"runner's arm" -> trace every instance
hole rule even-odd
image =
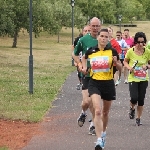
[[[125,67],[131,72],[133,71],[133,69],[130,65],[129,67],[129,64],[130,59],[129,54],[130,56],[129,52],[130,51],[128,51],[123,62]]]
[[[116,66],[117,70],[122,70],[122,64],[119,58],[118,51],[117,53],[116,49],[112,48],[113,58],[113,62]]]
[[[80,60],[79,54],[82,50],[83,49],[82,46],[82,42],[80,39],[75,47],[73,53],[72,51],[72,56],[75,62],[76,62],[78,67],[81,68],[82,68],[82,64]]]
[[[86,59],[84,54],[82,57],[82,70],[83,74],[86,74],[87,72],[87,57]]]

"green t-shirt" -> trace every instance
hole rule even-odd
[[[128,81],[129,82],[134,82],[132,81],[138,82],[143,81],[147,81],[149,80],[148,71],[144,71],[142,68],[143,65],[147,65],[149,60],[150,60],[150,52],[146,47],[144,52],[143,55],[140,56],[136,54],[135,55],[134,48],[130,48],[127,52],[125,58],[127,58],[129,61],[129,66],[134,66],[132,65],[136,62],[134,61],[138,61],[138,62],[134,69],[134,70],[135,71],[130,74],[129,72]]]
[[[91,47],[93,47],[97,45],[98,43],[97,38],[92,37],[90,34],[86,34],[86,35],[79,39],[79,40],[76,46],[75,45],[74,54],[77,56],[79,56],[79,53],[82,52],[82,57],[84,55],[87,50]],[[87,67],[90,67],[90,64],[88,60],[87,65]],[[88,73],[87,77],[90,77]]]

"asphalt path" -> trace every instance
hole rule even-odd
[[[88,135],[88,129],[90,124],[87,120],[91,118],[91,115],[88,110],[88,117],[83,127],[79,127],[77,124],[77,119],[81,111],[81,90],[76,90],[76,85],[78,81],[76,72],[74,72],[69,75],[56,99],[53,103],[53,107],[46,115],[43,122],[41,123],[41,127],[42,133],[33,137],[29,143],[21,150],[94,150],[96,140],[97,140],[96,136]],[[109,122],[108,126],[105,150],[150,150],[150,90],[150,86],[148,87],[146,96],[145,101],[145,105],[143,113],[141,120],[143,124],[142,126],[135,126],[135,120],[130,120],[128,115],[129,109],[129,99],[130,101],[129,95],[128,84],[124,84],[122,77],[122,82],[116,87],[117,95],[117,100],[114,101],[111,108]]]

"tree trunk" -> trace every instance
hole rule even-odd
[[[16,48],[17,46],[17,42],[18,34],[18,30],[16,29],[14,33],[13,42],[12,48]]]

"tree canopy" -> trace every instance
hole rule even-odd
[[[127,22],[135,20],[146,20],[150,19],[150,15],[149,11],[150,5],[149,0],[94,0],[96,1],[90,0],[76,0],[73,8],[74,10],[74,25],[78,28],[83,27],[89,20],[91,18],[95,16],[101,19],[105,23],[118,23],[118,16],[122,14],[122,21]],[[46,31],[51,34],[57,34],[61,31],[62,27],[71,27],[72,17],[72,13],[71,0],[32,0],[33,6],[33,31],[37,37],[41,31]],[[19,32],[22,27],[28,31],[29,31],[29,1],[21,0],[0,0],[0,36],[8,34],[14,38],[12,47],[16,47],[17,43],[17,37]]]

